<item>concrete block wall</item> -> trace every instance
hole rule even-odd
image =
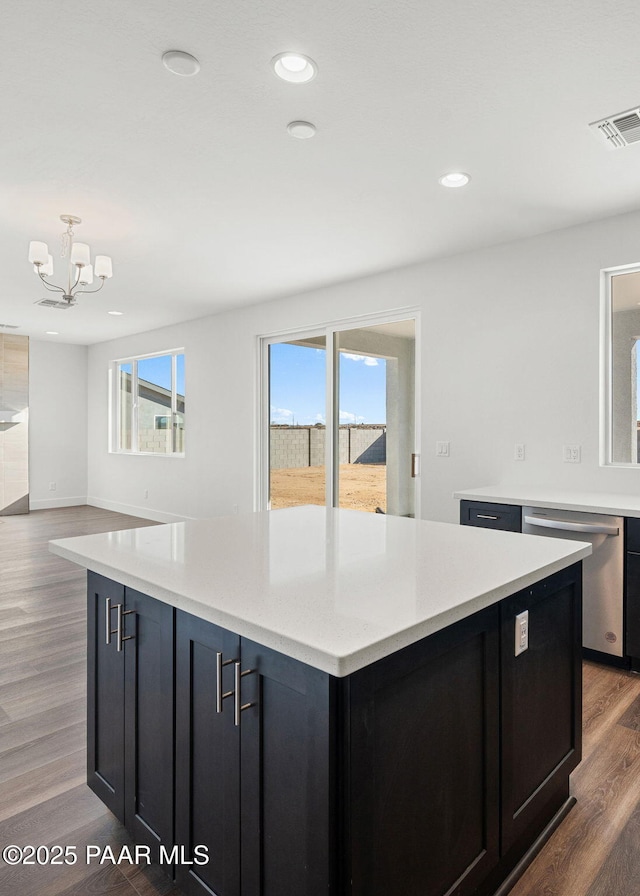
[[[291,426],[273,425],[270,430],[270,469],[290,469],[311,466],[322,466],[325,461],[325,426]],[[386,426],[381,425],[339,426],[339,464],[360,463],[382,464],[386,463]]]
[[[377,428],[349,427],[347,433],[349,441],[348,445],[349,457],[348,463],[386,464],[386,431],[383,427]]]

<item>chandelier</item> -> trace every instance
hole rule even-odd
[[[61,308],[67,308],[76,304],[76,295],[99,292],[104,285],[105,280],[112,276],[112,259],[104,255],[96,255],[94,265],[91,264],[90,248],[87,244],[74,241],[74,226],[81,224],[81,218],[71,215],[61,215],[60,220],[68,226],[62,235],[61,244],[61,258],[68,258],[67,273],[67,287],[59,286],[51,282],[48,278],[53,276],[53,259],[45,242],[31,241],[29,247],[29,262],[34,265],[34,270],[48,291],[62,293],[58,300],[44,299],[36,303]],[[94,274],[102,283],[95,289],[85,289],[93,283]]]

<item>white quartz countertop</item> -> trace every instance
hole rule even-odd
[[[604,493],[541,487],[517,486],[489,486],[454,492],[453,498],[521,505],[606,514],[614,516],[640,517],[640,495],[620,493]]]
[[[590,544],[346,510],[301,507],[289,509],[161,525],[51,541],[49,550],[69,560],[336,676],[342,677],[451,624],[591,554]]]

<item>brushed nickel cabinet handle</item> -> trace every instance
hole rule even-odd
[[[112,632],[110,627],[111,625],[111,621],[110,614],[112,609],[111,604],[111,598],[107,597],[105,600],[105,642],[108,647],[111,643],[111,636]]]
[[[223,713],[223,700],[228,697],[232,696],[234,692],[230,691],[223,693],[222,688],[222,673],[223,667],[235,662],[235,660],[229,660],[223,661],[223,653],[219,651],[216,654],[216,713]]]
[[[123,642],[134,638],[134,636],[123,636],[123,616],[135,613],[133,610],[125,611],[124,612],[122,604],[117,604],[115,608],[117,612],[116,623],[116,629],[112,630],[109,634],[116,634],[116,648],[117,652],[122,652],[123,648]]]
[[[482,514],[479,513],[475,516],[479,519],[495,520],[496,522],[499,518],[500,517],[494,515]]]
[[[235,662],[234,667],[234,682],[235,686],[234,701],[234,725],[240,728],[241,712],[256,704],[252,702],[241,704],[241,678],[256,671],[251,669],[241,672],[241,662]]]

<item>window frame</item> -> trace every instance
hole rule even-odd
[[[181,413],[184,421],[184,413],[178,410],[177,373],[179,355],[185,356],[185,349],[182,347],[115,359],[110,362],[110,387],[111,395],[110,408],[111,416],[109,428],[110,435],[109,452],[114,454],[172,458],[185,458],[185,452],[175,450],[176,442],[176,416]],[[171,450],[165,452],[145,451],[139,449],[139,437],[138,362],[153,358],[167,357],[171,357],[171,408],[169,413],[163,415],[171,418]],[[120,366],[131,363],[131,414],[130,418],[131,436],[131,448],[122,448],[122,428],[120,374]],[[185,394],[186,392],[186,374],[185,376]]]
[[[640,469],[640,455],[637,462],[614,460],[613,454],[614,446],[614,399],[613,390],[614,384],[613,305],[613,280],[616,276],[635,273],[640,273],[640,262],[600,270],[600,281],[600,428],[600,466],[634,469]]]

